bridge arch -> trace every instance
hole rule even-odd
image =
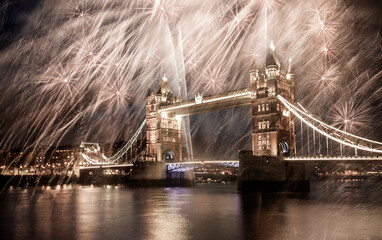
[[[163,152],[162,159],[166,162],[173,162],[175,159],[175,155],[173,151],[171,150],[166,150]]]

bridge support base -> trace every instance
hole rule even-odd
[[[165,162],[138,162],[130,166],[118,168],[109,168],[103,167],[87,169],[82,169],[78,183],[88,185],[92,184],[96,185],[117,184],[121,184],[130,187],[173,187],[177,186],[182,187],[190,187],[194,186],[194,178],[193,171],[179,172],[170,172],[167,170],[167,166]],[[113,171],[120,171],[120,174],[107,174],[108,170]]]
[[[257,156],[252,156],[252,152],[240,153],[239,160],[240,160],[239,173],[237,185],[239,191],[273,192],[310,192],[310,183],[305,177],[305,164],[290,164],[285,161],[283,157]]]
[[[128,182],[128,187],[194,187],[194,176],[192,171],[182,172],[171,172],[167,171],[167,167],[166,163],[162,162],[144,162],[140,163],[134,163],[133,171]]]

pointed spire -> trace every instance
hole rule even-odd
[[[289,61],[288,69],[287,73],[290,74],[294,74],[294,72],[292,66],[292,59],[290,56]]]
[[[159,88],[157,92],[157,94],[162,94],[162,98],[166,97],[164,95],[171,91],[170,87],[169,87],[167,78],[165,74],[164,74],[162,78],[162,81]]]
[[[161,89],[160,87],[162,95],[164,94],[168,94],[166,93],[171,92],[171,90],[168,84],[168,78],[167,80],[165,73],[162,78]]]
[[[166,74],[164,74],[162,78],[163,83],[164,82],[167,82],[168,81],[166,77]]]
[[[295,76],[292,66],[292,59],[290,56],[289,61],[289,63],[287,72],[286,77],[287,80],[291,80],[294,81],[294,76]]]
[[[275,46],[272,39],[269,48],[267,52],[269,52],[268,53],[266,57],[266,67],[271,66],[280,66],[280,62],[275,51]]]
[[[180,84],[181,80],[179,80],[179,89],[177,99],[177,101],[181,102],[180,101],[182,100],[181,95],[181,85]]]
[[[275,51],[275,46],[273,40],[271,40],[270,47],[271,50],[274,51]]]
[[[258,72],[259,72],[258,68],[256,64],[256,57],[254,57],[254,59],[250,69],[250,83],[254,83],[258,77]],[[256,55],[257,57],[257,54]]]

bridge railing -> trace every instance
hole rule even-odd
[[[244,88],[246,89],[242,89],[225,93],[219,94],[216,95],[203,97],[203,101],[201,104],[216,101],[225,101],[223,100],[234,98],[232,97],[250,96],[251,92],[248,88]],[[195,98],[191,100],[186,101],[179,103],[172,104],[170,105],[164,106],[157,112],[162,112],[171,111],[176,109],[185,108],[197,105],[200,105],[195,103]]]

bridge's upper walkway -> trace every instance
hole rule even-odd
[[[162,106],[158,112],[174,113],[178,116],[186,116],[206,112],[216,111],[224,109],[247,105],[251,105],[251,90],[247,88],[215,95],[204,97],[201,95],[197,95],[195,99],[169,105]]]

